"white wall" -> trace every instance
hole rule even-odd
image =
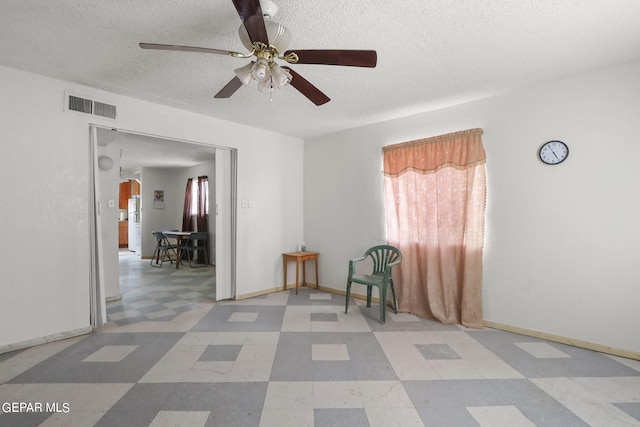
[[[181,213],[184,205],[184,188],[186,183],[182,182],[183,168],[172,168],[146,167],[141,170],[141,205],[142,209],[141,220],[142,234],[141,257],[149,259],[153,255],[156,245],[156,241],[151,233],[153,231],[160,231],[164,229],[182,229]],[[154,190],[164,190],[164,209],[153,209]]]
[[[348,259],[361,255],[366,248],[385,241],[385,224],[382,194],[381,148],[385,145],[477,127],[485,129],[483,139],[487,154],[488,195],[484,260],[484,318],[490,321],[640,353],[640,286],[640,168],[640,139],[636,128],[640,111],[640,63],[634,63],[455,107],[316,138],[305,143],[305,184],[304,189],[305,239],[309,248],[320,252],[320,281],[322,285],[341,290],[345,288]],[[536,157],[541,144],[552,139],[561,139],[569,145],[570,155],[566,162],[557,166],[545,166]]]
[[[1,245],[0,266],[3,272],[3,296],[0,300],[0,350],[84,329],[89,323],[89,122],[104,124],[125,130],[238,149],[238,193],[240,197],[251,197],[254,201],[254,209],[238,209],[237,292],[241,295],[275,287],[282,282],[281,254],[294,248],[302,238],[302,171],[303,145],[301,139],[261,130],[112,94],[0,66],[0,116],[4,118],[0,127],[3,161],[0,176],[5,184],[0,200],[0,208],[6,227],[4,238],[11,245]],[[63,111],[63,98],[65,90],[108,102],[118,107],[117,122]]]
[[[103,258],[104,264],[103,272],[104,286],[104,294],[107,300],[114,300],[121,297],[119,285],[119,199],[120,168],[119,148],[116,144],[105,146],[97,146],[98,155],[104,155],[112,159],[114,164],[111,170],[102,170],[98,169],[98,176],[100,192],[100,201],[103,208],[101,216]],[[109,201],[115,202],[115,208],[109,208]]]
[[[142,258],[152,258],[156,245],[156,241],[150,232],[167,229],[182,230],[182,218],[186,183],[188,178],[196,178],[203,175],[207,176],[209,181],[209,196],[210,214],[208,220],[210,239],[210,246],[214,243],[215,234],[215,162],[206,162],[196,166],[185,168],[172,168],[147,167],[142,169],[141,178],[142,226]],[[153,204],[154,190],[163,190],[165,200],[164,209],[154,209]],[[215,244],[209,251],[211,261],[215,260]]]

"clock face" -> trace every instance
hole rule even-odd
[[[540,160],[546,164],[553,165],[558,164],[564,161],[568,157],[569,151],[568,147],[563,141],[554,140],[546,143],[540,148],[539,152],[539,156]]]

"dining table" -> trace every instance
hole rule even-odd
[[[182,242],[189,239],[193,231],[176,231],[166,230],[162,233],[169,239],[176,239],[176,269],[179,269],[181,258],[181,253]]]

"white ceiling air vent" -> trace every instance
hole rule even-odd
[[[70,94],[66,94],[65,110],[68,110],[112,119],[116,119],[116,106]]]

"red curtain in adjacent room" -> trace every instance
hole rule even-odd
[[[200,232],[208,232],[207,214],[208,198],[208,176],[199,176],[198,179],[198,184],[197,217],[196,216],[197,230]]]
[[[457,323],[474,328],[482,328],[482,262],[486,192],[485,157],[481,129],[470,130],[384,147],[385,196],[389,244],[398,247],[403,255],[403,262],[394,270],[399,310],[436,320],[446,324]]]
[[[193,179],[188,179],[187,181],[185,193],[184,205],[182,223],[182,231],[194,231],[192,217],[192,211],[193,189]]]
[[[198,179],[198,191],[197,210],[196,223],[198,232],[208,232],[207,212],[208,200],[208,176],[200,176]],[[206,262],[206,258],[203,251],[198,251],[198,263],[202,264]]]

